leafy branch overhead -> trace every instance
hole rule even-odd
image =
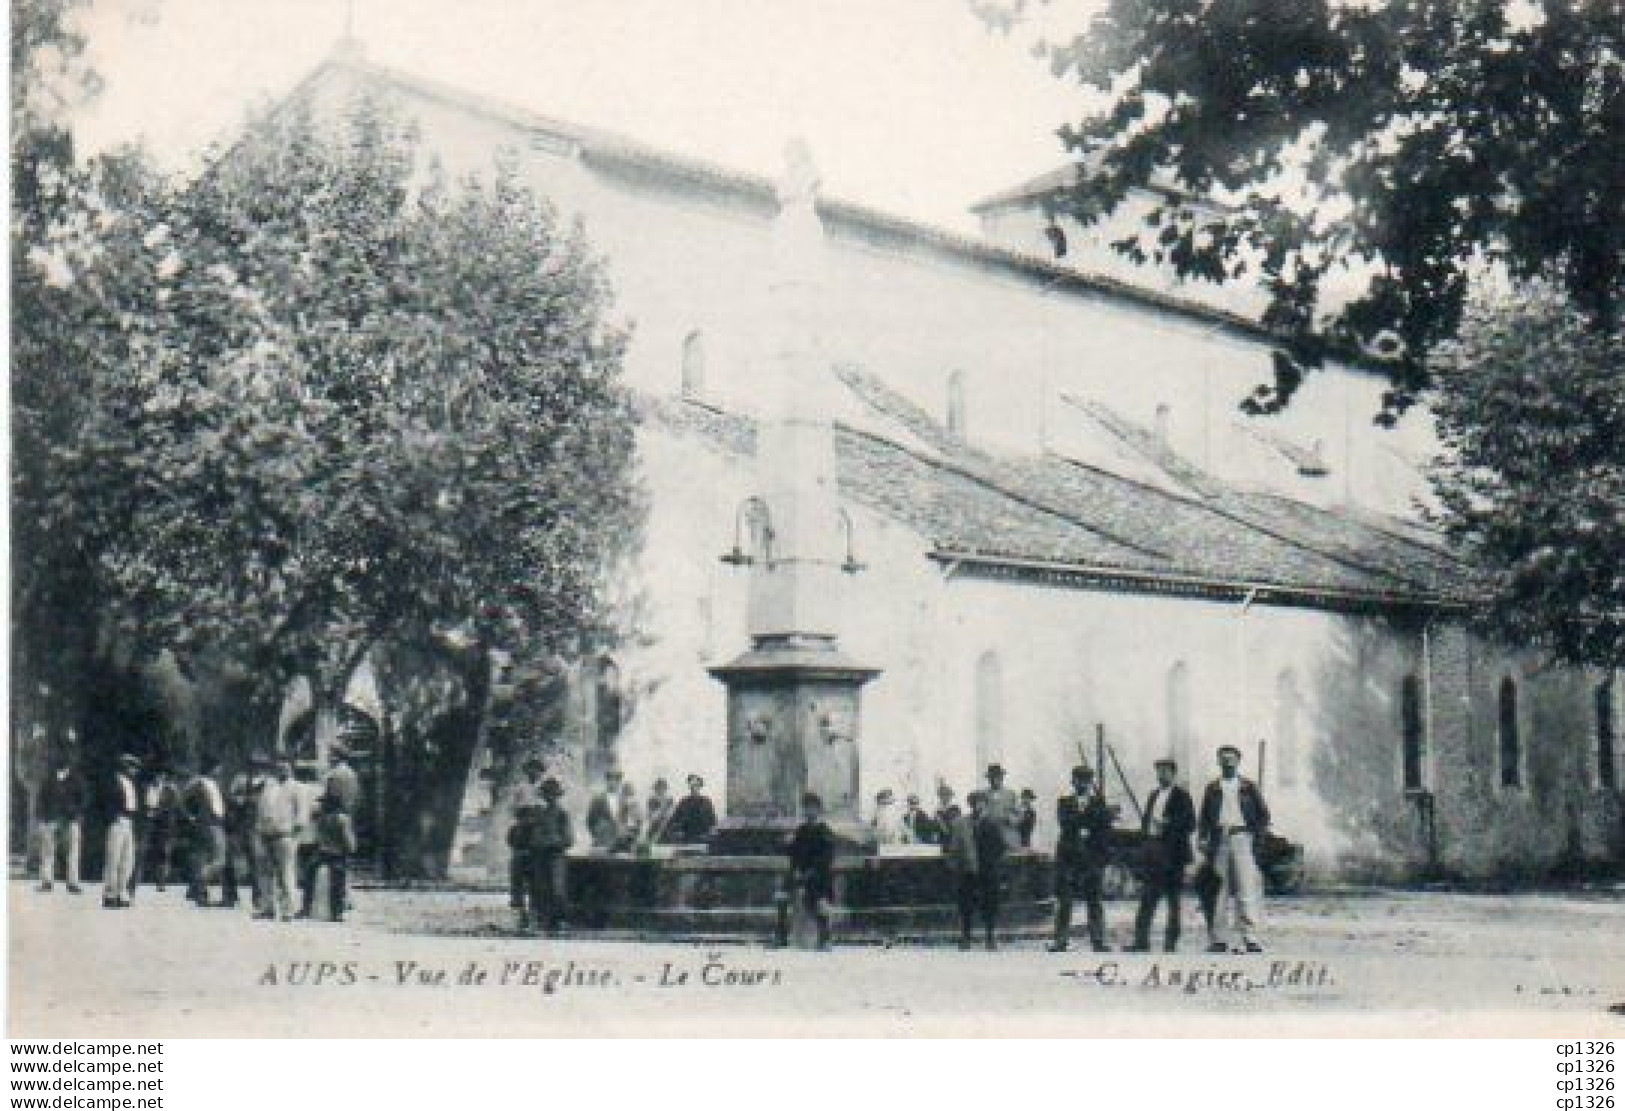
[[[1170,264],[1183,276],[1212,280],[1261,279],[1271,299],[1263,320],[1282,340],[1273,385],[1260,387],[1247,406],[1257,412],[1286,406],[1304,374],[1336,351],[1379,363],[1392,381],[1380,419],[1392,420],[1430,384],[1430,354],[1460,331],[1475,275],[1488,271],[1554,282],[1592,330],[1617,332],[1625,273],[1625,6],[1618,0],[1111,0],[1086,26],[1069,28],[1039,46],[1056,73],[1084,84],[1099,109],[1061,135],[1083,168],[1060,209],[1089,223],[1112,211],[1132,190],[1152,187],[1161,194],[1144,232],[1116,247]],[[1055,14],[1045,3],[1013,0],[986,5],[1004,25]]]

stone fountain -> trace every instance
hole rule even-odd
[[[782,900],[786,840],[798,821],[802,793],[818,793],[840,848],[836,866],[836,934],[882,935],[952,923],[955,884],[940,853],[882,854],[859,813],[861,690],[881,672],[845,656],[838,640],[844,575],[862,570],[852,557],[851,521],[837,499],[830,361],[824,350],[827,248],[817,205],[819,178],[804,143],[788,145],[765,293],[774,338],[759,380],[762,402],[756,465],[757,490],[742,508],[755,525],[753,549],[726,557],[749,574],[748,647],[732,661],[709,670],[727,689],[726,815],[707,845],[673,854],[583,857],[571,860],[573,919],[583,925],[677,933],[771,935]],[[1024,853],[1012,862],[1012,918],[1030,921],[1042,914],[1049,873],[1042,857]]]

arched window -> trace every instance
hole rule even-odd
[[[1277,675],[1275,695],[1274,741],[1276,752],[1277,781],[1282,788],[1293,788],[1298,784],[1301,755],[1301,703],[1295,672],[1289,668]]]
[[[1159,403],[1156,407],[1154,415],[1153,432],[1158,444],[1165,447],[1170,443],[1171,429],[1171,407],[1165,403]]]
[[[1425,789],[1424,764],[1424,733],[1419,681],[1415,675],[1405,675],[1401,688],[1401,725],[1403,786],[1406,791],[1420,791]]]
[[[996,652],[988,651],[979,656],[976,666],[975,689],[975,735],[978,774],[990,764],[1000,762],[1002,757],[1002,665]]]
[[[1190,704],[1189,667],[1183,660],[1170,667],[1166,681],[1165,704],[1168,754],[1177,762],[1180,777],[1189,781],[1195,772],[1190,765],[1192,758],[1192,740],[1190,726]]]
[[[704,336],[700,331],[693,331],[686,338],[683,345],[681,375],[681,393],[684,398],[698,398],[704,395],[705,387],[706,358]]]
[[[1500,770],[1500,782],[1503,787],[1515,788],[1520,786],[1522,780],[1521,757],[1521,744],[1519,734],[1517,688],[1512,677],[1505,677],[1500,685],[1498,699],[1498,727]]]
[[[947,428],[950,435],[959,440],[967,439],[967,421],[964,382],[964,372],[960,370],[953,370],[948,377],[947,390]]]
[[[1598,782],[1603,789],[1615,791],[1618,787],[1617,738],[1617,719],[1615,713],[1615,678],[1611,676],[1596,688],[1595,694]]]

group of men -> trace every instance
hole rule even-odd
[[[870,823],[877,845],[912,844],[946,845],[950,838],[953,822],[963,815],[955,800],[955,791],[945,781],[938,785],[938,807],[934,813],[924,811],[918,795],[908,795],[905,809],[899,811],[895,804],[895,794],[889,789],[883,789],[876,794],[875,810]],[[1007,848],[1030,848],[1037,825],[1036,792],[1024,788],[1019,794],[1004,785],[1005,771],[999,764],[987,768],[989,787],[982,794],[988,820],[996,822],[1008,832]],[[973,801],[967,796],[967,806]]]
[[[249,885],[256,918],[289,920],[295,916],[294,893],[300,892],[298,917],[312,916],[319,872],[327,868],[330,917],[341,921],[348,902],[347,867],[356,846],[353,814],[360,798],[359,780],[343,748],[334,747],[327,776],[318,784],[315,764],[302,764],[297,779],[292,762],[255,753],[247,770],[222,789],[220,760],[209,758],[196,768],[146,763],[133,754],[123,754],[101,791],[93,791],[65,747],[42,785],[35,805],[41,891],[54,890],[59,856],[69,893],[80,893],[80,861],[85,823],[97,808],[105,822],[102,907],[128,909],[145,878],[164,891],[178,861],[186,880],[186,897],[199,907],[238,905],[240,884]],[[218,900],[210,891],[218,883]]]
[[[602,787],[591,797],[586,816],[586,824],[594,849],[615,852],[633,852],[644,846],[658,844],[690,844],[704,841],[716,826],[717,818],[713,803],[704,793],[704,779],[691,773],[687,778],[688,794],[681,799],[674,799],[665,778],[656,778],[646,804],[640,807],[634,786],[617,769],[606,771]]]
[[[509,896],[521,932],[541,931],[555,936],[562,929],[567,909],[566,855],[576,842],[572,819],[562,802],[565,791],[558,779],[545,775],[546,765],[540,758],[532,757],[522,762],[522,776],[511,798],[512,821],[506,839],[510,851]],[[664,778],[656,779],[646,804],[639,804],[634,786],[616,769],[610,768],[589,801],[584,820],[592,848],[598,852],[627,853],[644,851],[655,844],[676,845],[702,843],[717,825],[716,811],[699,775],[687,776],[688,795],[674,799]]]
[[[1142,811],[1141,837],[1133,864],[1141,889],[1130,952],[1148,952],[1157,905],[1166,903],[1163,949],[1176,952],[1181,932],[1181,906],[1187,868],[1201,854],[1199,881],[1212,885],[1212,900],[1204,900],[1209,952],[1263,952],[1258,938],[1263,882],[1255,856],[1255,845],[1268,829],[1271,817],[1258,785],[1238,774],[1243,754],[1233,745],[1218,748],[1219,775],[1205,787],[1199,809],[1178,781],[1178,766],[1172,758],[1155,761],[1157,782]],[[987,949],[994,949],[1007,853],[1031,840],[1030,809],[1004,785],[1004,770],[996,765],[988,769],[989,789],[970,792],[965,812],[952,803],[951,790],[943,788],[943,805],[930,819],[930,839],[941,845],[955,877],[962,949],[973,946],[973,926],[980,924]],[[1056,903],[1051,952],[1069,949],[1075,901],[1085,902],[1088,942],[1096,952],[1109,951],[1103,896],[1104,874],[1112,856],[1111,833],[1119,813],[1098,790],[1094,769],[1082,764],[1071,770],[1071,791],[1057,800],[1054,866]],[[822,801],[813,793],[802,798],[803,818],[788,846],[795,906],[781,919],[781,941],[787,937],[790,911],[813,918],[819,947],[828,947],[836,838],[822,817]]]

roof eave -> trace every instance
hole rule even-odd
[[[1407,594],[1307,587],[1286,583],[1215,578],[1170,571],[1151,572],[938,547],[927,553],[928,558],[951,569],[966,567],[1001,577],[1036,579],[1084,588],[1185,597],[1280,606],[1306,607],[1339,612],[1422,613],[1464,617],[1475,608],[1476,600],[1428,594]]]

